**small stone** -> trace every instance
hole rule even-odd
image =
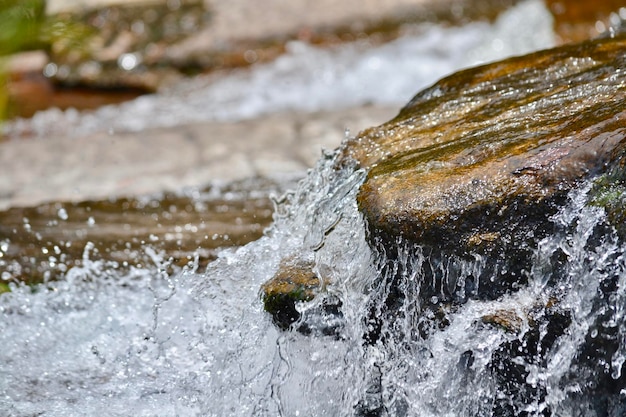
[[[283,330],[287,329],[301,317],[296,307],[297,303],[311,301],[327,283],[320,279],[313,270],[314,265],[313,262],[305,261],[298,259],[291,258],[281,262],[278,270],[274,277],[265,283],[261,288],[263,302],[265,310],[272,315],[273,320],[276,325]]]
[[[508,332],[515,333],[519,333],[523,327],[524,321],[515,311],[509,310],[497,310],[496,312],[482,316],[481,319],[483,323],[495,325],[502,328]]]

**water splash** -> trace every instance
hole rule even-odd
[[[0,409],[4,415],[23,416],[42,414],[57,416],[99,415],[262,416],[326,415],[343,416],[366,415],[410,416],[557,415],[622,415],[624,394],[606,395],[606,386],[624,387],[623,365],[626,352],[624,313],[625,248],[606,223],[602,209],[588,205],[587,187],[571,194],[570,203],[553,218],[556,233],[538,242],[527,286],[496,299],[480,299],[461,292],[459,298],[421,297],[424,267],[433,268],[427,249],[398,242],[398,253],[391,259],[367,246],[365,226],[356,206],[355,194],[364,175],[357,167],[340,159],[341,150],[325,154],[294,191],[278,201],[275,222],[261,239],[238,249],[227,249],[200,275],[192,268],[169,274],[167,254],[145,249],[155,265],[123,272],[106,263],[90,260],[90,245],[86,247],[81,267],[70,268],[64,279],[32,287],[12,285],[12,292],[0,295],[0,373]],[[327,299],[340,300],[340,316],[330,318],[338,330],[329,335],[278,330],[262,307],[258,288],[274,275],[282,260],[294,257],[313,261],[316,273],[330,280],[326,290],[312,301],[298,305],[303,321],[329,320],[319,312]],[[465,275],[480,276],[486,264],[482,258],[437,264],[443,274],[441,294],[450,293]]]

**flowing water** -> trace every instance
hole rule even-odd
[[[153,264],[120,269],[93,256],[93,243],[85,243],[81,262],[61,279],[34,286],[11,283],[11,291],[0,295],[0,415],[5,416],[375,416],[546,416],[625,416],[626,392],[623,373],[626,356],[626,262],[624,245],[606,223],[604,210],[587,204],[588,185],[572,193],[566,206],[552,219],[556,232],[537,244],[527,286],[496,300],[471,300],[454,305],[419,298],[420,266],[430,261],[422,247],[407,246],[392,263],[366,243],[366,229],[354,198],[366,173],[350,165],[337,169],[338,152],[326,152],[295,190],[276,200],[274,223],[260,239],[242,247],[225,250],[201,273],[194,262],[173,271],[171,258],[147,245],[142,249]],[[316,273],[330,282],[322,294],[297,306],[310,332],[278,329],[264,310],[259,288],[276,273],[282,260],[295,258],[313,262]],[[395,315],[378,321],[377,337],[372,337],[372,321],[391,292],[401,293]],[[479,277],[485,260],[478,258],[453,266]],[[340,313],[325,310],[328,304],[340,305]],[[388,275],[402,278],[391,288]]]
[[[593,400],[585,395],[595,379],[588,376],[607,373],[617,382],[626,356],[624,293],[626,278],[625,246],[611,233],[606,233],[603,210],[586,204],[586,187],[571,194],[569,203],[553,219],[558,231],[538,244],[528,286],[500,299],[489,301],[471,300],[455,307],[446,306],[446,324],[416,331],[437,320],[419,301],[420,263],[427,262],[419,247],[410,248],[395,262],[396,272],[404,271],[399,290],[405,294],[396,319],[382,324],[378,341],[364,340],[369,330],[366,318],[392,290],[381,279],[385,255],[371,251],[365,239],[365,228],[354,199],[365,172],[351,167],[336,170],[336,153],[327,153],[294,192],[285,195],[277,204],[274,224],[261,239],[238,249],[225,250],[201,275],[190,265],[178,273],[167,273],[167,261],[151,251],[155,266],[122,273],[90,259],[91,244],[86,245],[81,266],[72,268],[63,279],[33,288],[16,285],[1,297],[0,409],[5,416],[137,415],[222,416],[327,416],[378,415],[403,416],[487,416],[502,403],[517,411],[514,415],[540,415],[549,408],[554,415],[617,416],[625,411],[626,389],[616,393],[607,412],[595,414]],[[276,272],[281,259],[294,257],[314,261],[316,271],[331,282],[326,291],[311,302],[297,306],[313,331],[309,334],[278,330],[262,307],[258,288]],[[537,349],[530,357],[516,356],[513,362],[522,368],[529,391],[522,400],[499,386],[497,360],[504,347],[518,343],[536,343]],[[567,311],[569,326],[544,353],[540,351],[551,330],[541,327],[536,341],[528,336],[556,292],[560,311]],[[581,353],[598,332],[598,326],[615,330],[615,348],[602,362],[582,363]],[[507,330],[487,323],[484,316],[505,310],[515,317]],[[341,300],[341,315],[322,315],[320,306],[330,300]],[[604,299],[602,287],[609,279],[617,289]],[[480,258],[462,267],[479,271],[483,266]],[[331,335],[314,330],[330,326],[334,329]]]
[[[278,111],[293,110],[308,111],[329,110],[372,103],[402,106],[418,91],[444,76],[461,68],[553,46],[555,42],[551,15],[541,0],[528,0],[503,14],[492,24],[485,22],[474,22],[461,27],[447,27],[433,24],[418,26],[402,37],[390,43],[374,46],[364,42],[348,44],[335,48],[323,49],[300,42],[288,43],[286,53],[273,62],[253,67],[253,71],[235,71],[223,77],[199,77],[177,85],[157,95],[147,95],[117,106],[104,106],[94,112],[79,112],[74,109],[63,111],[56,109],[39,112],[31,119],[19,119],[5,124],[2,128],[7,136],[33,136],[45,138],[53,135],[76,136],[102,131],[117,132],[206,121],[240,120]]]

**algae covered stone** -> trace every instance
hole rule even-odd
[[[309,262],[298,259],[287,259],[281,263],[278,270],[274,276],[261,287],[264,309],[271,314],[274,322],[280,329],[287,329],[300,318],[300,314],[297,310],[296,303],[311,301],[319,291],[322,282],[313,270],[314,264]]]

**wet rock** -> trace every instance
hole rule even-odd
[[[154,91],[169,80],[178,79],[181,75],[164,55],[168,46],[188,37],[210,21],[210,13],[201,0],[185,0],[177,2],[128,3],[71,12],[62,12],[50,17],[42,36],[49,44],[51,61],[45,70],[46,75],[65,85],[78,84],[112,88],[122,86],[140,88],[150,91]],[[178,69],[185,71],[195,64],[184,61]]]
[[[420,297],[450,297],[459,291],[457,283],[472,279],[477,297],[492,298],[525,284],[525,271],[529,268],[529,257],[536,242],[552,230],[550,218],[562,204],[568,192],[585,178],[619,168],[626,145],[625,119],[626,79],[624,72],[626,39],[622,37],[591,41],[540,52],[462,71],[446,78],[415,96],[396,118],[380,126],[363,131],[346,150],[347,154],[358,160],[370,172],[358,195],[358,206],[366,218],[373,246],[383,247],[392,261],[401,241],[405,245],[419,245],[432,258],[420,293]],[[460,263],[478,257],[485,262],[479,276],[464,272]],[[441,277],[441,266],[456,263],[458,271]]]
[[[404,343],[418,334],[424,340],[438,330],[434,317],[438,305],[461,305],[470,298],[494,299],[525,286],[538,242],[550,235],[563,232],[551,217],[567,202],[567,194],[590,179],[595,179],[587,203],[604,208],[608,224],[598,224],[590,232],[588,247],[597,246],[616,229],[618,237],[624,239],[625,210],[626,92],[625,58],[626,37],[615,37],[556,48],[463,71],[446,78],[416,96],[391,122],[363,131],[345,150],[369,172],[356,200],[368,226],[368,238],[385,262],[377,286],[388,289],[385,293],[373,295],[368,323],[372,331],[364,336],[368,343]],[[550,272],[545,278],[545,302],[526,311],[498,310],[483,315],[479,321],[485,326],[492,326],[510,336],[493,352],[488,366],[499,393],[491,411],[494,416],[530,415],[526,410],[532,403],[545,405],[537,415],[554,415],[546,401],[548,385],[533,375],[535,369],[547,369],[550,352],[570,330],[574,314],[560,303],[563,283],[568,273],[568,254],[557,248],[549,258]],[[600,284],[599,297],[593,308],[601,313],[574,357],[570,380],[594,381],[572,396],[579,404],[586,404],[600,415],[618,415],[624,409],[619,403],[626,381],[622,362],[610,369],[620,345],[618,332],[612,325],[619,275],[610,272]],[[417,323],[419,332],[404,326],[406,322]]]
[[[110,270],[118,272],[134,268],[147,268],[158,267],[172,274],[184,268],[202,270],[223,248],[240,246],[259,238],[272,219],[273,206],[268,194],[283,191],[282,186],[268,181],[256,180],[200,189],[194,188],[184,192],[147,195],[139,198],[114,198],[76,202],[52,202],[26,207],[13,207],[0,211],[0,293],[6,290],[1,284],[12,282],[31,285],[63,278],[71,268],[86,265],[85,259],[110,266]],[[167,258],[157,263],[154,254],[167,254]]]
[[[524,324],[524,318],[520,317],[515,311],[509,310],[499,310],[492,313],[484,315],[481,319],[483,323],[488,324],[494,325],[505,330],[506,331],[514,333],[518,333],[521,331]]]
[[[268,1],[262,9],[249,0],[208,2],[200,0],[181,0],[177,1],[155,0],[69,2],[60,0],[47,2],[49,18],[43,41],[51,53],[51,61],[45,72],[62,85],[80,84],[95,87],[134,87],[152,91],[169,84],[182,76],[211,70],[245,66],[274,59],[284,53],[288,42],[296,40],[325,45],[367,38],[372,42],[379,42],[399,37],[406,29],[404,25],[427,22],[441,22],[460,24],[475,20],[492,20],[500,13],[515,4],[519,0],[486,0],[479,3],[462,0],[450,0],[435,2],[416,2],[412,0],[389,0],[364,3],[354,0],[340,3],[327,1],[313,4],[305,1],[286,2],[279,0]]]
[[[314,262],[296,258],[290,258],[282,261],[276,274],[260,288],[265,311],[269,312],[276,326],[283,330],[293,328],[301,333],[308,334],[340,336],[340,331],[343,325],[343,317],[341,311],[341,301],[326,292],[325,288],[330,282],[324,278],[320,278],[314,270]],[[310,302],[316,298],[316,303],[311,303],[304,311],[300,311],[297,304]]]
[[[556,31],[562,42],[577,42],[593,38],[619,28],[623,23],[622,19],[626,16],[626,10],[623,1],[619,0],[600,0],[592,2],[583,2],[575,0],[546,0],[546,4],[554,17],[554,26]]]
[[[274,323],[282,329],[287,329],[296,321],[300,318],[300,314],[295,307],[297,303],[302,302],[311,301],[320,290],[321,280],[313,270],[314,265],[312,262],[308,262],[296,259],[291,259],[283,261],[274,277],[265,283],[261,288],[263,301],[264,305],[264,309],[272,315]]]

